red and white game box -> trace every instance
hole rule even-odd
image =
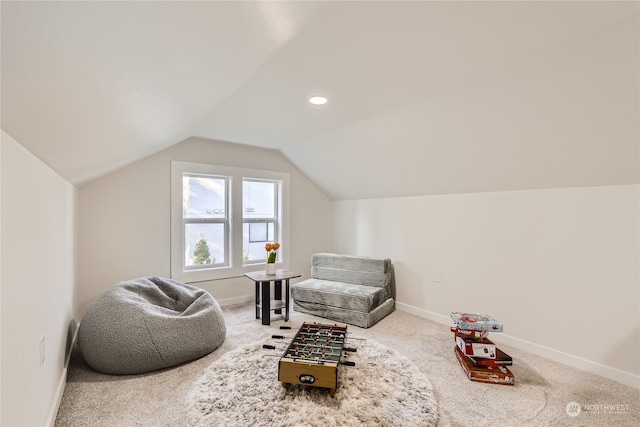
[[[454,351],[459,362],[466,375],[470,380],[479,382],[500,384],[507,385],[515,385],[515,378],[512,372],[505,366],[475,366],[469,361],[469,357],[464,356],[458,347],[455,347]]]
[[[496,347],[493,342],[486,338],[476,339],[464,336],[456,335],[456,345],[464,355],[481,358],[492,359],[496,359]]]
[[[496,358],[494,359],[483,358],[470,356],[466,356],[469,360],[469,362],[476,366],[509,366],[513,365],[513,361],[512,357],[502,351],[500,348],[496,347]]]
[[[454,333],[454,341],[456,335],[465,336],[467,336],[471,338],[479,339],[484,338],[488,336],[488,331],[483,331],[467,330],[461,329],[455,324],[454,324],[450,326],[450,330]]]

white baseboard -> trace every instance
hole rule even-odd
[[[68,370],[66,366],[63,370],[57,386],[56,388],[54,404],[51,407],[47,418],[46,427],[54,427],[58,411],[60,406],[66,383]]]
[[[75,329],[68,353],[65,358],[64,365],[57,387],[56,387],[54,403],[51,407],[47,418],[46,427],[54,427],[57,415],[65,389],[68,373],[68,369],[72,351],[76,344],[78,335],[78,332],[80,324],[78,323]]]
[[[246,295],[242,296],[224,299],[217,299],[218,304],[222,307],[225,307],[235,305],[242,304],[255,301],[255,295]]]
[[[423,318],[445,325],[450,326],[452,322],[450,318],[439,314],[422,309],[406,304],[395,301],[396,307],[400,310],[417,316]]]
[[[640,389],[640,376],[636,375],[608,366],[570,354],[534,343],[502,333],[493,335],[492,341],[506,344],[555,361],[588,372],[613,380],[634,388]]]
[[[640,376],[611,367],[554,349],[524,340],[502,333],[492,335],[492,341],[509,345],[514,347],[584,371],[592,373],[621,383],[640,390]],[[396,302],[396,307],[400,310],[447,326],[447,331],[452,322],[449,317],[412,306],[407,304]]]

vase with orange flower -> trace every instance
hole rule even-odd
[[[266,275],[276,275],[276,263],[277,251],[281,245],[276,242],[274,243],[266,243],[265,248],[267,252]]]

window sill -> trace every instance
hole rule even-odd
[[[172,279],[187,283],[192,283],[230,279],[239,277],[243,277],[245,273],[250,272],[261,271],[265,269],[265,263],[260,263],[235,268],[231,267],[222,267],[207,269],[203,269],[187,271],[172,275]],[[283,262],[276,262],[276,269],[288,269],[288,265]]]

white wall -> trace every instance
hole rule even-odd
[[[0,424],[4,426],[40,426],[53,424],[66,377],[65,362],[69,326],[74,320],[74,269],[76,189],[29,152],[3,130],[1,136],[1,189],[2,201],[1,228],[2,232],[1,255],[1,277],[2,395]],[[45,336],[45,361],[41,368],[39,357],[39,338]]]
[[[612,186],[361,200],[336,202],[336,236],[338,252],[390,257],[396,269],[398,307],[449,325],[450,311],[488,312],[504,324],[504,334],[491,334],[493,338],[588,370],[640,388],[639,201],[639,185]],[[434,270],[441,270],[442,283],[434,283]]]
[[[170,277],[170,162],[175,160],[290,172],[290,215],[291,251],[290,268],[308,278],[310,271],[310,258],[314,252],[333,250],[333,203],[277,151],[196,138],[190,138],[159,153],[90,183],[79,189],[79,235],[78,272],[79,290],[78,299],[83,313],[94,298],[118,281],[153,275]],[[207,290],[223,305],[252,300],[254,296],[253,282],[243,276],[230,279],[201,282],[194,284]]]

